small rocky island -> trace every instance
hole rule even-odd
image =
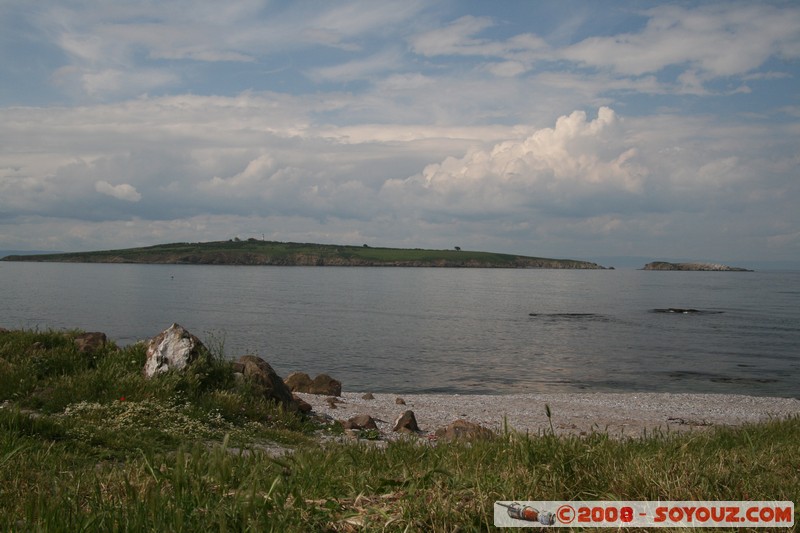
[[[686,263],[675,263],[659,261],[646,264],[642,270],[680,271],[718,271],[741,272],[752,272],[752,270],[738,267],[734,267],[716,263],[702,263],[698,262]]]

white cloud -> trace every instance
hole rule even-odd
[[[689,118],[672,115],[621,118],[609,108],[601,108],[592,119],[581,110],[559,117],[550,127],[483,125],[376,124],[314,125],[313,113],[331,108],[330,101],[271,94],[244,94],[235,98],[188,96],[138,99],[115,105],[0,111],[0,170],[0,212],[26,229],[45,234],[46,219],[65,228],[64,219],[87,231],[87,243],[102,233],[103,220],[113,229],[126,221],[157,241],[161,233],[149,233],[156,225],[210,217],[254,221],[254,227],[282,227],[283,236],[335,242],[338,235],[371,243],[419,246],[463,246],[521,252],[536,242],[556,247],[593,235],[610,247],[615,237],[661,239],[683,227],[654,223],[654,218],[676,213],[690,221],[711,210],[724,220],[745,210],[784,221],[765,235],[786,235],[795,217],[789,205],[798,192],[791,179],[797,160],[774,141],[780,138],[788,150],[794,126],[715,125],[709,117]],[[345,110],[362,103],[355,97],[337,99],[336,107]],[[45,217],[32,227],[19,221],[31,216]],[[210,226],[201,231],[204,238],[221,238]],[[702,233],[713,229],[704,214]],[[126,202],[103,202],[103,194]]]
[[[419,33],[410,39],[411,48],[416,53],[427,57],[444,56],[473,56],[486,59],[500,58],[501,61],[491,62],[484,66],[486,70],[499,77],[513,77],[527,72],[537,60],[549,57],[551,53],[549,46],[541,37],[530,33],[518,34],[504,40],[495,40],[477,37],[477,35],[497,24],[489,17],[464,16],[444,27]]]
[[[560,51],[561,57],[593,67],[610,68],[620,74],[638,76],[649,73],[656,73],[669,66],[681,66],[689,65],[689,69],[714,77],[746,74],[763,64],[770,56],[777,54],[796,59],[800,34],[797,30],[800,25],[800,10],[792,8],[781,8],[767,4],[732,3],[714,3],[691,9],[674,5],[655,8],[647,12],[649,19],[647,26],[640,32],[588,38]]]
[[[129,202],[138,202],[143,197],[135,188],[129,184],[112,185],[106,181],[97,181],[95,184],[95,190],[100,193],[122,200]]]
[[[618,118],[612,109],[601,108],[596,119],[588,121],[585,112],[578,111],[558,119],[554,128],[544,128],[523,139],[503,142],[488,150],[473,149],[462,158],[449,157],[440,163],[428,165],[421,173],[404,180],[390,180],[385,184],[383,193],[388,196],[400,195],[410,205],[421,205],[433,211],[461,212],[471,215],[496,215],[500,213],[526,213],[533,207],[568,212],[586,209],[587,200],[597,194],[608,195],[612,190],[625,197],[640,195],[647,171],[637,160],[635,147],[628,146],[618,127]]]
[[[307,73],[314,81],[329,81],[344,82],[361,79],[369,78],[375,75],[394,71],[402,62],[402,54],[396,50],[386,50],[369,57],[350,61],[335,65],[310,69]]]
[[[490,27],[494,24],[489,17],[464,16],[444,27],[436,28],[414,36],[411,40],[411,46],[413,51],[419,54],[427,56],[448,55],[484,55],[488,52],[486,48],[487,44],[493,48],[493,54],[498,49],[487,40],[475,39],[474,35]]]

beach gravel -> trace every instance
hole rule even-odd
[[[603,432],[616,437],[635,437],[655,431],[682,431],[719,426],[734,426],[777,418],[800,416],[800,400],[792,398],[760,397],[739,395],[664,393],[576,393],[488,395],[437,394],[402,394],[405,405],[396,404],[397,394],[374,393],[374,399],[363,399],[364,393],[343,392],[333,409],[323,395],[298,394],[311,405],[314,413],[337,420],[346,420],[356,415],[366,414],[375,418],[383,437],[393,439],[392,424],[405,410],[413,410],[422,434],[430,434],[460,418],[502,433],[504,427],[532,435],[549,433],[551,423],[556,434],[585,434],[594,431]],[[551,417],[549,421],[544,406],[549,406]]]

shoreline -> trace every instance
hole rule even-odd
[[[593,432],[602,432],[614,437],[638,437],[655,431],[668,432],[681,432],[706,429],[718,426],[734,426],[800,415],[800,400],[793,398],[765,397],[724,394],[672,393],[541,393],[498,395],[422,394],[401,394],[373,393],[374,399],[362,399],[364,393],[342,392],[334,409],[325,395],[295,393],[312,406],[313,413],[342,421],[365,413],[375,418],[383,439],[391,440],[401,434],[392,431],[393,421],[407,410],[413,411],[422,435],[428,435],[458,419],[464,419],[501,433],[506,423],[508,429],[532,435],[549,433],[551,425],[557,435],[583,435]],[[551,418],[546,417],[545,405],[549,406]],[[405,404],[396,404],[397,398],[402,398]]]

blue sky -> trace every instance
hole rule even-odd
[[[415,247],[476,249],[555,257],[631,256],[735,262],[800,261],[800,80],[800,4],[789,2],[508,1],[333,2],[201,1],[6,0],[0,4],[0,249],[93,250],[174,242],[256,237],[274,240]]]

